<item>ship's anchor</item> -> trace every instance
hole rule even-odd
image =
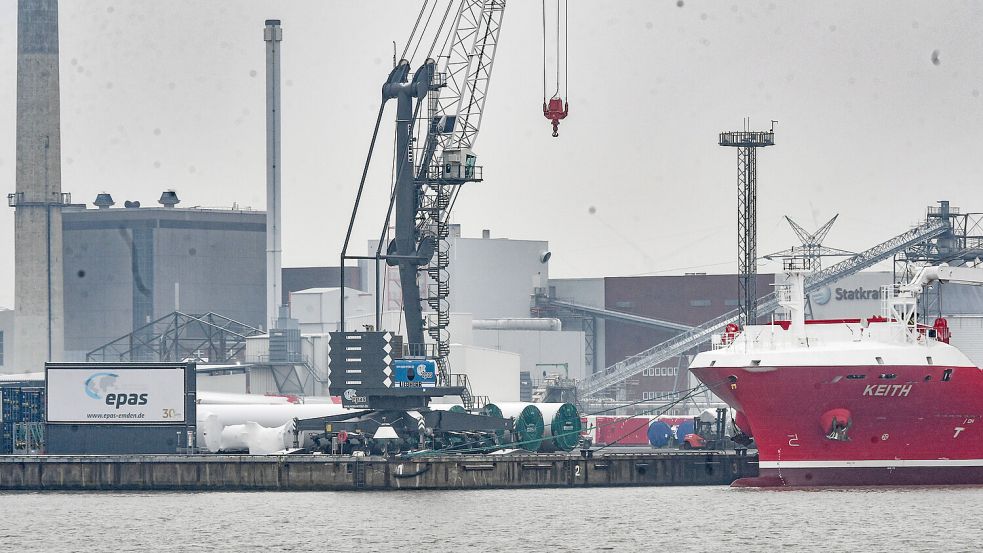
[[[844,422],[841,422],[834,416],[831,422],[829,433],[826,436],[826,438],[837,441],[849,441],[848,431],[852,425],[852,420],[848,419]]]
[[[747,447],[753,442],[753,438],[747,434],[742,431],[739,431],[730,439],[734,442],[740,445]]]
[[[833,409],[824,413],[820,418],[820,422],[825,433],[825,438],[836,441],[849,441],[848,432],[852,425],[852,418],[850,412],[845,409]]]

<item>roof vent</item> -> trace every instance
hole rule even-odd
[[[111,194],[102,192],[98,194],[93,204],[100,209],[107,209],[116,204],[112,198]]]
[[[124,207],[127,208],[139,208],[140,206],[140,202],[138,201],[134,201],[126,200],[124,203]]]
[[[180,202],[179,198],[174,190],[168,190],[163,192],[158,202],[167,208],[172,208]]]

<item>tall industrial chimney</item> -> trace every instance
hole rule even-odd
[[[9,197],[9,204],[15,208],[15,364],[21,372],[43,371],[43,362],[61,360],[64,352],[64,330],[61,208],[64,204],[61,188],[60,159],[60,134],[58,0],[18,0],[16,154],[16,192]]]
[[[280,100],[280,43],[282,39],[282,30],[279,20],[267,20],[265,24],[264,37],[266,44],[267,151],[267,232],[267,308],[266,319],[268,328],[272,328],[278,316],[278,309],[282,302],[281,293],[281,202],[280,135],[281,131]]]

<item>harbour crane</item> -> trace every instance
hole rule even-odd
[[[347,331],[342,298],[340,331],[331,335],[331,393],[342,396],[343,404],[352,408],[425,410],[431,397],[459,394],[466,409],[480,408],[472,394],[465,374],[452,374],[449,363],[450,285],[449,216],[463,185],[482,181],[482,172],[473,149],[479,132],[506,5],[506,0],[425,0],[401,55],[383,85],[381,103],[341,255],[341,264],[357,258],[375,261],[376,279],[376,326],[370,331]],[[396,102],[395,179],[376,254],[358,257],[347,252],[385,109],[390,99]],[[398,270],[406,339],[382,329],[380,271],[383,264]],[[411,70],[414,58],[421,60],[415,72]]]
[[[388,448],[409,449],[428,443],[475,443],[494,448],[513,424],[472,393],[466,373],[453,373],[450,366],[450,281],[449,216],[464,185],[482,181],[482,170],[473,147],[479,135],[507,0],[425,0],[406,43],[382,87],[381,102],[341,254],[341,267],[351,260],[373,260],[375,268],[375,325],[360,332],[345,329],[344,271],[341,271],[340,327],[330,335],[330,394],[341,396],[343,406],[367,411],[299,422],[297,429],[324,429],[320,443],[335,444],[344,437],[362,436],[360,443],[386,443]],[[394,177],[389,205],[374,256],[349,255],[348,249],[386,106],[391,99],[396,103]],[[382,327],[381,268],[397,270],[405,325],[405,338]],[[431,397],[460,396],[465,412],[429,410]],[[563,102],[556,114],[548,110],[561,91],[558,83],[552,100],[544,103],[544,111],[554,122],[554,130],[569,108]]]

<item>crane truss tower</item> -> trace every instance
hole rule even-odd
[[[477,137],[489,85],[506,3],[502,0],[463,0],[458,4],[453,26],[448,36],[446,50],[438,56],[438,72],[435,76],[436,83],[428,97],[428,109],[424,119],[415,127],[419,137],[413,143],[422,145],[413,156],[417,162],[415,179],[419,201],[417,211],[417,239],[431,241],[436,254],[418,268],[427,293],[423,299],[431,310],[424,320],[424,330],[434,342],[439,365],[443,366],[450,351],[449,325],[450,321],[449,242],[449,216],[462,184],[482,181],[481,167],[475,165],[476,156],[472,149]]]
[[[756,319],[756,273],[757,243],[756,220],[756,148],[774,145],[774,131],[738,131],[722,132],[719,136],[719,145],[738,148],[738,269],[739,291],[738,295],[739,325],[752,324]]]

